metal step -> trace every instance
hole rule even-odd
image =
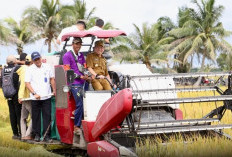
[[[150,129],[141,129],[137,131],[137,134],[140,135],[149,135],[153,134],[170,133],[186,132],[203,131],[215,130],[224,129],[228,129],[232,128],[232,125],[231,124],[227,124],[225,125],[207,125],[193,126],[177,127],[164,128]]]
[[[155,122],[143,123],[141,122],[139,126],[139,128],[156,128],[167,127],[180,126],[184,126],[189,125],[187,126],[194,125],[201,125],[214,122],[219,122],[219,119],[217,118],[205,118],[203,119],[192,119],[180,120],[164,121]],[[134,123],[136,127],[138,126],[138,122],[136,122]],[[123,126],[126,128],[129,126],[125,125]]]
[[[202,97],[186,98],[176,98],[172,99],[174,98],[169,99],[171,98],[165,99],[157,99],[145,100],[141,100],[141,104],[140,104],[136,106],[147,107],[156,106],[172,104],[189,103],[193,103],[206,102],[223,101],[228,100],[232,100],[232,95],[222,95],[218,96],[214,96]]]
[[[191,88],[173,88],[159,89],[155,89],[139,90],[133,90],[132,93],[134,94],[141,93],[145,93],[158,92],[162,92],[166,93],[173,92],[194,92],[199,91],[197,92],[204,91],[216,91],[216,88],[213,86],[209,87],[205,87]]]
[[[183,78],[196,77],[200,77],[207,76],[205,77],[220,76],[227,76],[231,75],[231,72],[212,72],[208,73],[182,73],[166,74],[160,74],[148,75],[132,76],[131,77],[132,79],[137,78]]]

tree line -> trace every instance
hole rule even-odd
[[[225,6],[218,5],[217,7],[214,0],[191,0],[195,7],[194,8],[184,7],[179,8],[177,16],[177,21],[173,21],[168,17],[161,17],[153,24],[149,25],[145,22],[140,29],[135,23],[134,25],[135,31],[126,37],[118,37],[112,41],[112,50],[116,58],[120,59],[120,61],[133,62],[140,62],[146,64],[147,67],[152,70],[152,65],[155,64],[159,65],[171,72],[189,72],[192,67],[194,67],[194,60],[197,60],[201,64],[200,71],[205,71],[209,67],[205,65],[206,61],[207,60],[213,64],[217,63],[221,70],[231,70],[232,61],[231,56],[232,48],[231,44],[226,41],[225,38],[230,36],[232,32],[225,29],[220,21]],[[61,30],[76,23],[77,20],[84,20],[87,24],[87,28],[94,26],[97,17],[94,15],[96,8],[92,8],[88,12],[85,0],[74,0],[73,5],[63,5],[57,0],[42,0],[39,8],[34,7],[30,7],[23,11],[21,20],[18,22],[11,18],[7,18],[0,21],[0,40],[1,44],[7,43],[16,44],[18,54],[23,53],[23,47],[40,39],[44,39],[44,44],[48,45],[48,52],[51,52],[51,46],[55,41]],[[104,27],[104,29],[115,29],[111,23],[107,22]]]

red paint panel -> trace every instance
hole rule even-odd
[[[56,119],[57,127],[60,137],[61,142],[68,144],[72,144],[73,142],[73,140],[74,120],[73,121],[70,117],[72,116],[72,112],[75,108],[75,101],[71,95],[71,97],[69,100],[69,96],[67,93],[68,104],[68,108],[62,109],[64,108],[56,108]]]
[[[116,147],[105,141],[99,141],[97,142],[93,142],[88,144],[87,147],[87,152],[90,157],[119,157],[120,155],[118,149]]]
[[[124,31],[118,30],[97,30],[93,31],[84,31],[70,32],[63,35],[61,39],[63,41],[68,38],[71,37],[86,37],[95,36],[99,38],[105,38],[116,37],[122,35],[126,36],[126,33]]]
[[[95,139],[101,135],[101,134],[105,133],[114,127],[117,127],[125,118],[131,111],[132,107],[132,93],[131,89],[127,88],[120,91],[104,103],[99,112],[98,116],[97,116],[95,124],[92,130],[92,135]]]
[[[95,121],[90,121],[82,120],[82,126],[84,134],[84,139],[85,137],[86,142],[94,142],[95,140],[92,136],[92,135],[91,131],[95,123]]]
[[[177,120],[183,120],[183,113],[180,109],[176,109],[175,112],[176,121]]]

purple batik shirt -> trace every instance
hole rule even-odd
[[[80,72],[74,58],[72,54],[72,51],[68,51],[68,53],[67,51],[63,57],[63,64],[66,65],[70,65],[70,68],[74,70],[74,72],[80,76],[84,74]],[[78,63],[82,64],[83,66],[84,64],[85,63],[86,63],[84,56],[82,53],[78,52],[78,55],[76,55]],[[84,82],[85,80],[78,78],[76,78],[73,83],[74,84],[84,84]]]

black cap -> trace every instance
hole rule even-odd
[[[82,43],[82,39],[79,37],[74,37],[72,43]]]
[[[21,53],[20,56],[20,61],[25,61],[27,54],[25,53]]]

